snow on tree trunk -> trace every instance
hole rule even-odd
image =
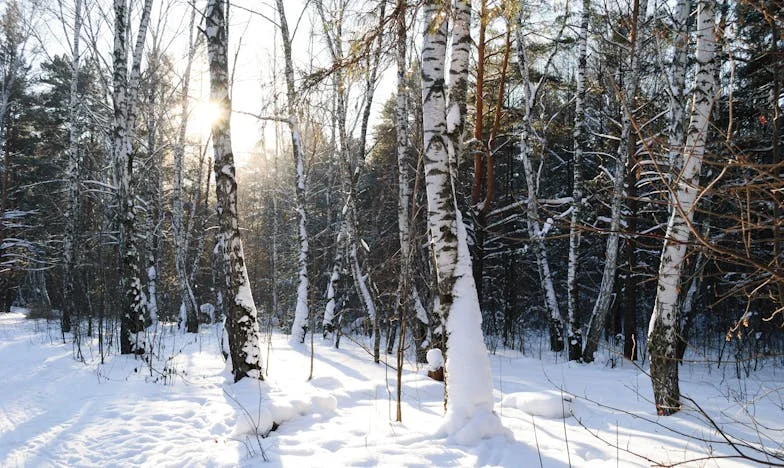
[[[573,137],[573,154],[572,165],[573,173],[572,210],[570,222],[567,283],[567,308],[568,330],[567,342],[569,360],[579,360],[582,352],[582,334],[580,328],[578,308],[579,294],[577,283],[577,276],[579,269],[579,250],[581,237],[582,209],[584,193],[582,170],[582,158],[583,150],[586,146],[586,137],[587,131],[584,105],[586,94],[585,82],[587,66],[587,52],[588,32],[590,16],[590,0],[583,0],[579,36],[579,49],[577,75],[575,111]]]
[[[632,113],[635,107],[635,97],[640,77],[640,63],[638,50],[641,27],[645,20],[648,0],[635,0],[633,14],[633,28],[631,33],[630,48],[631,63],[624,80],[626,85],[621,98],[621,132],[616,161],[616,171],[614,175],[609,232],[607,236],[605,260],[602,278],[597,298],[588,323],[585,344],[582,355],[583,361],[592,363],[613,300],[618,259],[622,207],[625,196],[626,168],[630,155],[636,148],[635,142],[636,138],[632,133]]]
[[[212,125],[214,160],[214,166],[220,235],[224,241],[223,257],[227,268],[225,279],[228,295],[225,299],[226,324],[233,378],[235,382],[245,377],[263,380],[259,327],[256,308],[253,299],[246,267],[237,215],[237,187],[230,129],[231,101],[228,88],[227,27],[225,20],[225,4],[223,0],[210,0],[207,5],[205,17],[210,80],[210,100],[220,109]]]
[[[138,339],[144,328],[146,309],[146,303],[140,277],[140,261],[136,238],[137,222],[135,211],[135,192],[132,184],[134,163],[133,156],[133,142],[135,134],[137,104],[136,99],[139,87],[141,62],[147,27],[149,23],[152,0],[145,0],[133,53],[130,77],[127,68],[128,52],[126,42],[127,36],[128,6],[124,0],[114,0],[115,15],[113,61],[113,105],[114,109],[113,150],[114,175],[119,209],[120,269],[121,286],[123,293],[120,345],[122,354],[143,353],[144,349],[139,346]]]
[[[328,283],[326,296],[327,302],[325,308],[323,320],[324,336],[334,331],[335,326],[334,322],[335,318],[336,302],[336,286],[340,276],[340,271],[342,267],[343,251],[342,239],[339,233],[336,248],[336,256],[333,262],[333,266]]]
[[[68,162],[66,177],[67,181],[67,195],[65,217],[65,235],[63,241],[63,257],[64,261],[63,286],[63,309],[61,323],[61,328],[63,333],[70,331],[72,326],[71,319],[76,312],[74,293],[74,282],[76,258],[75,254],[77,217],[79,202],[79,179],[81,163],[78,144],[79,136],[79,126],[78,122],[79,110],[78,81],[80,66],[80,56],[81,12],[82,0],[76,0],[74,10],[74,30],[72,54],[69,112],[69,144],[67,152]]]
[[[544,242],[544,234],[539,222],[537,191],[531,159],[533,148],[531,141],[533,137],[533,108],[535,100],[535,93],[531,88],[528,69],[527,53],[522,29],[523,23],[523,15],[521,11],[518,16],[517,39],[518,63],[523,80],[523,89],[524,113],[520,138],[520,151],[519,156],[523,163],[527,190],[526,218],[528,234],[531,240],[537,263],[541,287],[544,293],[545,305],[549,317],[550,347],[551,351],[560,352],[564,349],[563,324],[553,282],[552,271],[550,270],[546,246]]]
[[[676,180],[670,208],[670,214],[659,268],[657,294],[648,332],[648,345],[651,362],[651,377],[657,413],[661,415],[670,415],[680,410],[678,372],[676,356],[678,332],[677,328],[679,307],[678,303],[682,268],[690,235],[699,186],[699,178],[716,86],[715,77],[715,46],[713,1],[701,0],[697,2],[697,30],[695,82],[690,112],[690,118],[685,146],[675,164],[681,167]]]
[[[190,279],[186,269],[187,249],[187,231],[184,224],[183,195],[183,185],[182,176],[187,124],[189,114],[188,110],[189,88],[191,70],[196,47],[193,37],[193,29],[195,21],[195,7],[191,11],[189,31],[189,49],[183,78],[182,91],[182,99],[178,140],[173,152],[174,160],[173,174],[174,178],[172,198],[172,224],[174,251],[174,261],[181,303],[185,308],[184,326],[187,332],[196,333],[198,329],[197,311],[195,298],[190,283]],[[197,208],[193,208],[194,213]]]
[[[447,35],[447,20],[438,5],[434,2],[425,4],[425,24],[421,74],[425,170],[428,204],[428,227],[435,260],[439,309],[445,326],[447,351],[445,369],[448,402],[445,421],[441,431],[451,435],[461,442],[467,442],[498,432],[502,426],[493,411],[492,387],[489,361],[481,330],[482,318],[473,277],[465,227],[457,207],[455,192],[455,151],[461,145],[451,142],[448,130],[456,130],[464,117],[458,114],[465,104],[452,101],[448,119],[444,75]],[[469,47],[468,25],[470,12],[467,2],[457,0],[453,13],[457,18],[452,41]],[[453,53],[452,70],[467,70],[467,63],[455,62]],[[459,85],[464,78],[452,73],[453,83]],[[462,97],[458,89],[450,95],[456,99]]]
[[[308,237],[306,227],[305,197],[306,193],[305,154],[304,142],[302,140],[298,120],[298,101],[295,88],[291,44],[291,39],[284,9],[283,0],[276,0],[277,9],[280,19],[280,26],[284,49],[285,77],[287,88],[288,112],[288,123],[292,140],[292,149],[296,168],[295,209],[297,213],[299,250],[298,263],[299,267],[296,305],[290,340],[291,344],[303,343],[308,325],[308,300],[309,282],[307,270],[308,247]]]

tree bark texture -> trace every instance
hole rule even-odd
[[[69,144],[67,152],[68,163],[66,176],[67,180],[67,194],[65,218],[65,235],[63,241],[63,256],[64,262],[63,285],[63,309],[61,323],[61,328],[63,333],[71,330],[72,324],[71,318],[76,312],[76,308],[74,294],[76,254],[75,249],[76,245],[77,215],[79,211],[79,186],[81,165],[79,147],[79,107],[78,84],[80,65],[80,54],[81,14],[82,0],[76,0],[74,10],[74,30],[71,65],[71,74],[69,112]]]
[[[631,62],[627,74],[624,78],[625,87],[621,95],[621,132],[616,161],[616,171],[614,175],[609,231],[607,235],[605,263],[598,295],[588,323],[585,344],[582,357],[584,362],[592,362],[604,329],[614,296],[618,259],[622,208],[626,193],[624,188],[628,162],[631,154],[636,148],[636,136],[632,132],[632,121],[636,95],[640,76],[639,37],[646,15],[648,0],[635,0],[632,15],[633,26],[629,46]]]
[[[149,23],[152,0],[145,0],[133,53],[130,76],[127,69],[128,51],[126,41],[127,37],[128,7],[126,0],[114,0],[115,18],[113,60],[113,93],[114,101],[113,160],[115,180],[119,210],[120,266],[121,287],[123,292],[120,345],[122,354],[145,352],[142,335],[147,311],[140,275],[140,260],[137,245],[137,220],[135,210],[135,190],[132,182],[134,165],[133,150],[137,112],[137,97],[139,86],[142,56],[147,28]]]
[[[309,245],[306,225],[307,217],[305,209],[306,184],[305,161],[305,149],[299,126],[298,115],[298,101],[294,81],[294,75],[292,58],[291,39],[284,9],[283,0],[276,0],[277,9],[280,19],[280,26],[284,49],[285,73],[285,79],[287,87],[288,113],[288,123],[292,140],[292,148],[296,170],[295,201],[296,199],[295,209],[297,213],[299,253],[298,260],[299,269],[296,305],[290,340],[292,344],[303,343],[308,325],[308,305],[309,283],[307,265]]]
[[[233,377],[235,382],[245,377],[263,380],[262,361],[257,311],[253,299],[246,267],[237,214],[237,186],[230,128],[231,102],[228,85],[227,26],[225,19],[225,4],[223,0],[209,0],[205,11],[207,46],[210,76],[210,100],[217,105],[219,112],[212,125],[217,206],[220,235],[224,241],[223,252],[224,261],[227,268],[225,281],[228,297],[224,298],[228,339]]]
[[[425,171],[428,205],[428,224],[437,280],[437,308],[446,333],[445,391],[448,395],[447,416],[445,426],[447,433],[463,425],[477,414],[492,411],[493,402],[489,361],[481,330],[482,318],[473,277],[465,227],[457,209],[455,164],[461,143],[461,124],[464,120],[465,94],[460,88],[467,78],[462,74],[467,70],[467,53],[463,55],[462,48],[468,49],[470,41],[469,30],[470,6],[467,1],[457,0],[451,12],[455,22],[452,34],[453,53],[450,73],[455,89],[451,90],[448,114],[444,69],[447,41],[447,13],[439,2],[428,2],[425,6],[425,24],[421,76]]]
[[[697,4],[697,30],[695,82],[685,146],[675,163],[680,169],[674,184],[675,193],[671,197],[670,214],[659,268],[657,294],[648,330],[648,346],[651,363],[651,377],[657,413],[661,415],[670,415],[680,410],[678,371],[676,355],[678,330],[679,301],[682,267],[688,243],[693,227],[692,223],[699,190],[699,180],[712,107],[716,92],[715,69],[714,1],[700,0]]]

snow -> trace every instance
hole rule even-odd
[[[224,363],[219,352],[220,325],[202,325],[199,334],[171,333],[171,325],[160,324],[161,331],[153,337],[161,356],[150,365],[134,356],[109,355],[101,365],[96,342],[84,342],[85,365],[73,359],[73,345],[61,341],[57,321],[27,320],[24,309],[14,308],[11,313],[0,312],[0,466],[262,466],[263,456],[270,460],[269,466],[387,466],[602,467],[606,466],[643,467],[656,463],[670,464],[707,456],[728,456],[734,454],[691,405],[672,417],[655,416],[649,378],[642,369],[623,361],[614,369],[600,359],[589,365],[571,363],[545,352],[547,338],[527,337],[524,352],[500,349],[488,357],[492,370],[493,412],[484,412],[450,437],[437,431],[444,420],[443,384],[425,377],[426,368],[407,361],[403,375],[402,423],[395,422],[395,371],[375,364],[360,346],[345,339],[337,351],[331,341],[315,340],[314,378],[308,382],[310,355],[290,346],[285,335],[275,334],[262,347],[265,354],[269,343],[269,374],[264,382],[244,379],[234,385],[223,376]],[[692,355],[681,368],[682,391],[697,401],[718,424],[734,436],[777,450],[784,395],[781,362],[761,361],[762,368],[743,381],[735,378],[733,362],[722,368],[704,364],[706,356]],[[746,460],[725,459],[690,463],[685,466],[754,467]],[[493,434],[499,419],[505,432],[483,438],[471,434]],[[280,426],[263,438],[273,420]]]
[[[205,303],[200,305],[199,309],[201,313],[209,317],[211,323],[215,322],[215,307],[210,303]]]
[[[493,412],[493,398],[492,379],[489,360],[481,329],[482,318],[472,272],[465,228],[459,209],[456,216],[458,247],[458,262],[455,269],[456,280],[453,289],[453,302],[448,319],[445,324],[447,333],[447,356],[445,367],[448,397],[447,411],[439,432],[446,435],[458,444],[473,444],[480,440],[505,433],[499,419]]]
[[[443,366],[444,362],[443,356],[441,350],[437,348],[434,348],[427,351],[426,357],[428,365],[428,371],[435,372]]]
[[[573,397],[569,395],[565,395],[555,391],[547,391],[545,392],[524,392],[512,393],[505,396],[500,404],[505,407],[514,408],[532,416],[536,416],[548,419],[562,419],[570,416],[572,409]]]

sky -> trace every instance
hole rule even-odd
[[[277,16],[274,0],[238,0],[230,5],[229,29],[230,72],[233,76],[232,95],[233,101],[232,136],[235,159],[239,167],[248,163],[251,153],[258,150],[257,144],[262,136],[262,126],[267,127],[263,135],[268,149],[274,146],[275,131],[271,123],[264,124],[248,114],[272,115],[273,94],[278,93],[280,106],[285,106],[285,88],[283,82],[283,63],[280,33],[275,24]],[[188,26],[192,4],[187,0],[153,0],[153,11],[149,30],[146,39],[145,50],[149,50],[154,40],[172,57],[179,72],[184,70],[188,47]],[[285,0],[286,16],[293,35],[294,72],[327,65],[331,60],[320,36],[311,41],[312,31],[321,27],[315,16],[315,9],[302,0]],[[58,54],[70,54],[74,0],[43,0],[37,16],[39,35],[36,53],[51,56]],[[91,47],[100,51],[100,59],[107,70],[111,69],[113,9],[107,0],[83,0],[87,16],[84,21],[81,48],[84,55]],[[208,104],[209,80],[206,53],[203,46],[193,66],[190,89],[192,112],[188,132],[191,137],[206,140],[214,108]],[[379,114],[382,104],[392,94],[394,87],[394,71],[383,73],[375,96],[371,122],[371,127]],[[132,0],[132,29],[134,36],[138,29],[138,16],[141,9],[141,0]],[[197,0],[196,5],[199,12],[203,12],[206,2]],[[277,86],[273,86],[273,70],[277,70]],[[65,28],[61,24],[57,17],[65,17]],[[356,1],[357,5],[364,5],[363,1]]]

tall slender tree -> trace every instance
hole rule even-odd
[[[519,147],[519,158],[523,164],[527,192],[526,213],[526,222],[528,234],[532,242],[532,248],[536,258],[541,288],[544,294],[544,304],[548,314],[550,338],[550,347],[552,351],[559,352],[564,349],[563,326],[563,320],[555,291],[552,271],[546,246],[544,240],[546,228],[540,224],[538,194],[539,188],[534,176],[534,168],[531,160],[534,152],[535,141],[534,120],[534,109],[544,79],[535,84],[531,81],[529,71],[529,63],[523,31],[524,21],[524,13],[522,9],[518,12],[516,33],[519,70],[522,76],[523,100],[523,121],[521,127]]]
[[[673,162],[678,168],[677,177],[673,182],[674,192],[671,197],[670,214],[659,268],[657,294],[648,332],[648,345],[651,362],[651,377],[657,413],[661,415],[670,415],[680,410],[677,351],[679,300],[682,267],[693,225],[694,212],[698,201],[700,171],[705,151],[711,113],[716,92],[715,69],[714,1],[698,0],[697,5],[697,20],[696,67],[686,142],[680,154]]]
[[[622,211],[623,204],[626,194],[625,187],[627,166],[631,156],[636,151],[636,136],[633,132],[632,120],[640,78],[640,34],[646,18],[648,0],[634,0],[631,18],[631,28],[628,47],[630,62],[624,77],[624,89],[619,91],[621,104],[621,131],[616,160],[616,169],[613,175],[613,189],[609,230],[606,243],[606,256],[599,291],[588,323],[585,344],[582,355],[583,362],[592,362],[600,340],[601,334],[605,326],[614,294],[617,269]]]
[[[586,147],[586,140],[587,134],[585,109],[587,58],[588,30],[590,22],[591,6],[590,0],[583,0],[578,41],[578,59],[573,138],[572,183],[572,210],[570,224],[567,282],[567,309],[568,327],[567,346],[569,360],[579,360],[582,352],[582,336],[578,311],[579,295],[577,277],[579,270],[579,253],[581,237],[582,211],[584,193],[583,174],[583,153]]]
[[[446,340],[445,389],[448,396],[446,431],[457,432],[476,415],[492,413],[493,404],[490,367],[481,329],[482,318],[473,277],[466,230],[457,206],[456,187],[456,161],[460,151],[465,105],[465,84],[467,79],[470,13],[470,3],[465,0],[456,0],[451,9],[441,2],[426,2],[421,75],[425,170],[428,205],[428,226],[437,279],[437,295],[436,307]],[[454,20],[452,35],[452,61],[450,65],[450,86],[448,104],[444,69],[447,45],[447,19],[451,16]]]
[[[127,68],[128,50],[126,42],[128,37],[129,11],[127,0],[114,0],[115,15],[113,61],[113,92],[114,122],[112,147],[115,185],[117,186],[117,200],[119,208],[120,258],[120,275],[123,294],[120,345],[122,354],[144,353],[142,333],[144,329],[146,311],[146,301],[140,277],[140,261],[137,243],[138,221],[136,215],[136,196],[133,183],[134,159],[133,147],[137,115],[137,98],[140,82],[141,64],[146,34],[150,19],[152,0],[145,0],[134,47],[130,75]]]
[[[291,334],[291,343],[303,343],[307,331],[309,281],[307,264],[309,247],[307,229],[307,217],[305,209],[306,195],[305,150],[299,124],[298,98],[295,85],[291,39],[284,7],[283,0],[275,0],[280,20],[280,28],[283,44],[285,77],[287,93],[288,123],[292,141],[292,149],[296,171],[295,196],[295,209],[297,214],[299,251],[298,260],[299,269],[297,293],[295,311]]]
[[[207,46],[210,75],[210,98],[218,110],[212,125],[215,178],[220,235],[223,240],[223,256],[226,267],[225,285],[229,297],[223,298],[227,318],[226,325],[233,377],[235,382],[247,377],[263,380],[259,327],[257,313],[246,268],[237,210],[237,191],[236,172],[232,147],[230,122],[231,110],[228,76],[228,25],[226,21],[226,3],[222,0],[209,0],[205,13]]]
[[[183,197],[183,166],[189,111],[189,92],[191,69],[195,54],[196,46],[193,35],[193,31],[195,20],[195,9],[192,9],[189,26],[189,47],[182,84],[180,124],[177,142],[173,152],[174,160],[173,174],[174,178],[172,200],[172,224],[174,251],[174,261],[181,302],[181,307],[185,307],[185,327],[188,332],[194,333],[198,331],[196,303],[186,266],[187,254],[187,232],[184,220]],[[196,211],[195,206],[191,213]]]
[[[77,224],[76,215],[79,210],[79,178],[81,162],[78,144],[80,127],[79,122],[79,102],[78,87],[80,63],[80,42],[82,19],[82,0],[76,0],[74,6],[74,24],[71,63],[71,73],[69,115],[69,144],[67,152],[67,158],[68,164],[66,173],[67,185],[67,193],[65,219],[65,233],[63,241],[63,260],[64,264],[63,279],[63,309],[61,321],[62,332],[70,331],[72,326],[71,319],[76,310],[74,294],[75,277],[74,273],[76,260],[75,250],[76,244],[76,228]]]

